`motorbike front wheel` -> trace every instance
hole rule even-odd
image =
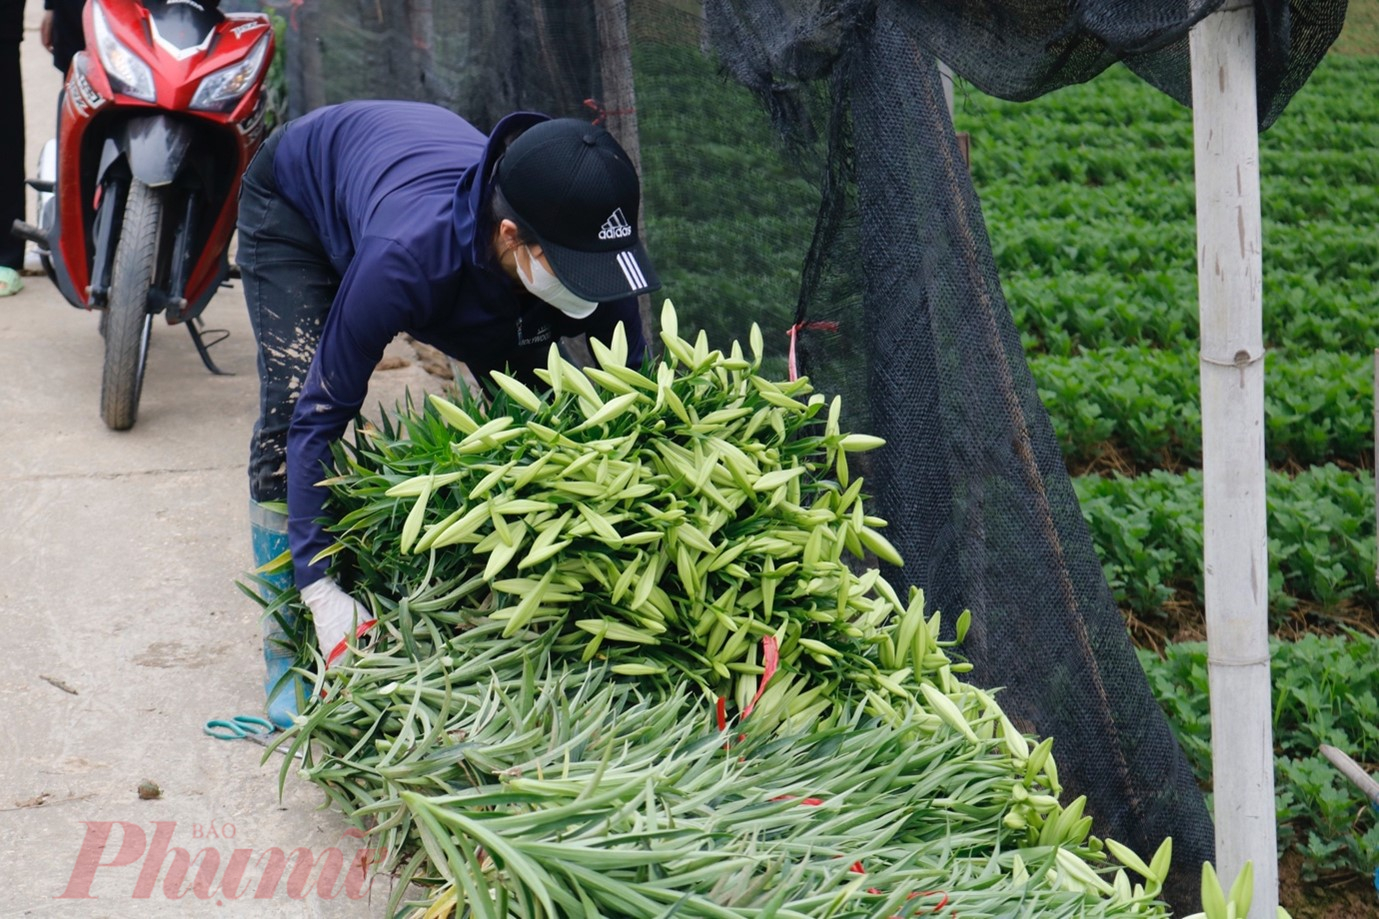
[[[149,293],[154,281],[163,207],[160,193],[134,178],[129,189],[119,241],[115,253],[106,315],[102,317],[105,348],[101,393],[101,416],[111,430],[127,430],[135,424],[147,357],[153,316],[148,307]]]

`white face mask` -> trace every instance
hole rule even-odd
[[[572,318],[581,319],[590,315],[597,308],[598,303],[585,300],[577,297],[556,278],[531,252],[530,247],[526,247],[532,275],[530,279],[523,270],[519,262],[517,266],[519,278],[528,291]]]

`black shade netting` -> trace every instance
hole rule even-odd
[[[953,616],[965,608],[975,615],[963,652],[975,664],[974,681],[1002,688],[1002,705],[1024,728],[1052,738],[1068,793],[1085,794],[1099,831],[1147,852],[1172,835],[1177,866],[1169,898],[1179,910],[1194,907],[1197,870],[1213,856],[1212,827],[1194,777],[1149,690],[1084,524],[1059,447],[1025,361],[1019,336],[1002,296],[981,213],[952,131],[936,61],[881,9],[857,26],[837,88],[849,98],[846,115],[835,116],[835,162],[852,173],[835,180],[834,189],[851,197],[837,215],[841,223],[813,255],[829,266],[818,271],[820,292],[805,291],[800,344],[805,368],[823,390],[841,392],[857,413],[850,421],[888,440],[866,472],[889,534],[909,563],[889,578],[925,587],[930,605]]]
[[[600,45],[593,5],[587,2],[574,4],[554,0],[514,3],[503,0],[468,0],[464,3],[432,2],[302,2],[298,0],[264,0],[264,5],[278,8],[287,20],[287,60],[290,115],[298,115],[325,104],[360,98],[394,98],[433,102],[455,109],[484,130],[510,111],[525,109],[572,117],[591,111],[583,103],[599,85]]]
[[[1190,103],[1188,30],[1220,2],[1032,2],[865,2],[837,4],[710,0],[711,33],[730,73],[758,92],[787,137],[800,136],[797,84],[827,73],[832,83],[825,192],[796,317],[802,366],[823,390],[843,393],[854,413],[849,423],[888,440],[867,473],[891,537],[909,563],[890,579],[925,587],[932,605],[951,614],[970,608],[975,615],[965,648],[979,684],[1004,687],[1002,705],[1040,735],[1055,737],[1068,791],[1085,795],[1099,831],[1149,852],[1166,836],[1174,837],[1174,873],[1166,896],[1180,911],[1197,908],[1199,864],[1214,857],[1213,829],[1194,776],[1152,697],[1095,554],[1062,458],[1003,297],[984,223],[952,126],[935,56],[988,93],[1023,100],[1092,77],[1118,59],[1165,93]],[[1258,4],[1260,127],[1273,122],[1341,30],[1345,3]]]
[[[1087,80],[1118,61],[1183,103],[1191,103],[1187,31],[1223,0],[625,0],[473,0],[465,3],[271,1],[286,17],[290,114],[350,98],[408,98],[444,104],[484,128],[516,108],[606,123],[643,168],[644,235],[666,287],[684,326],[704,328],[715,346],[745,339],[752,321],[765,329],[773,373],[785,373],[791,340],[817,388],[844,396],[849,427],[887,438],[866,469],[868,489],[907,565],[886,574],[895,583],[920,585],[950,624],[964,608],[975,613],[965,648],[979,684],[1002,687],[1001,705],[1028,730],[1052,738],[1067,793],[1086,796],[1099,833],[1151,854],[1166,835],[1174,838],[1174,869],[1166,896],[1180,913],[1197,909],[1199,865],[1213,858],[1213,829],[1192,773],[1150,692],[1105,579],[1003,296],[980,207],[953,133],[936,59],[982,90],[1006,99],[1027,99]],[[1264,0],[1256,5],[1260,126],[1275,120],[1341,30],[1346,0]]]

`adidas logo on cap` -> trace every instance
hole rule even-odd
[[[632,230],[620,208],[617,208],[604,223],[598,234],[599,240],[608,240],[624,238],[631,236]]]

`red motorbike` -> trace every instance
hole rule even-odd
[[[217,0],[90,0],[83,13],[86,48],[72,60],[60,100],[55,176],[29,183],[55,196],[39,227],[17,225],[14,231],[46,249],[45,268],[72,306],[100,311],[105,347],[100,413],[108,428],[125,431],[136,421],[153,317],[164,313],[169,324],[185,324],[208,371],[219,373],[207,350],[227,332],[208,342],[202,333],[200,315],[229,272],[227,249],[234,230],[241,175],[266,134],[264,78],[274,54],[274,31],[267,15],[221,13]]]

